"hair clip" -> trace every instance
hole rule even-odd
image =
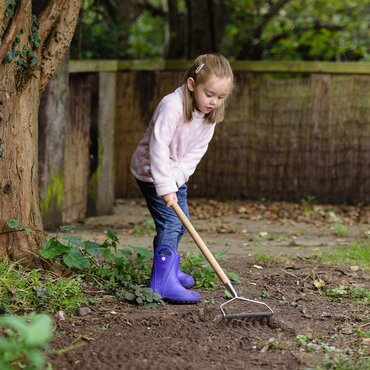
[[[196,74],[199,73],[200,70],[204,67],[204,63],[201,64],[196,68],[195,72]]]

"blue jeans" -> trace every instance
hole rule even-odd
[[[178,245],[185,231],[185,228],[181,221],[171,207],[169,209],[162,198],[157,195],[153,183],[140,181],[136,179],[139,186],[145,198],[149,210],[154,220],[157,233],[153,241],[154,249],[161,244],[168,244],[176,250],[178,249]],[[179,188],[177,192],[178,204],[185,214],[189,217],[189,214],[187,202],[187,185],[185,184]]]

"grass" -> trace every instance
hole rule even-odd
[[[330,263],[336,264],[355,265],[359,265],[364,267],[368,270],[370,270],[370,244],[366,245],[356,242],[348,247],[336,247],[333,251],[329,252],[322,252],[318,257],[320,261]]]
[[[311,333],[306,334],[298,334],[296,338],[300,352],[313,352],[317,358],[315,368],[310,367],[304,369],[317,370],[368,370],[369,361],[364,352],[364,348],[358,347],[355,351],[348,348],[342,348],[325,341],[325,335],[320,333],[314,335]]]
[[[316,258],[320,261],[326,263],[332,264],[353,265],[363,266],[366,270],[370,270],[370,244],[366,245],[358,242],[354,242],[351,246],[347,247],[335,247],[332,251],[326,252],[321,252]],[[259,253],[255,253],[251,258],[251,263],[262,264],[278,264],[293,260],[294,258],[285,257],[281,256],[277,256],[270,254],[261,252]]]
[[[155,232],[155,225],[153,219],[149,219],[142,222],[135,224],[133,230],[135,235],[142,236],[149,236],[154,234]]]
[[[80,276],[57,278],[49,274],[43,274],[37,270],[28,270],[16,263],[11,263],[3,260],[0,264],[0,313],[22,313],[35,310],[40,311],[55,312],[59,310],[67,310],[78,307],[85,302],[82,286],[82,281]]]
[[[2,261],[0,265],[0,368],[4,370],[19,369],[44,369],[46,360],[45,350],[53,335],[52,330],[52,319],[48,314],[35,312],[44,312],[53,313],[59,310],[67,311],[80,306],[86,302],[82,287],[82,276],[66,277],[56,277],[48,273],[43,273],[37,269],[29,270],[14,262]]]
[[[333,356],[325,356],[324,360],[320,360],[321,364],[316,367],[316,370],[369,370],[369,363],[368,359],[359,359],[357,360],[345,358],[343,355],[335,355]]]
[[[366,288],[361,288],[357,287],[353,288],[343,287],[345,286],[339,286],[339,287],[323,291],[323,294],[329,297],[338,299],[345,298],[349,299],[355,302],[361,303],[365,305],[370,305],[370,290]]]
[[[273,254],[261,253],[255,253],[251,258],[251,262],[257,264],[263,264],[276,265],[280,264],[285,263],[289,260],[290,260],[288,257],[272,255]]]

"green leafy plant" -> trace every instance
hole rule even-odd
[[[322,351],[326,353],[331,352],[340,352],[340,350],[335,347],[328,344],[328,343],[324,342],[321,340],[316,338],[309,334],[308,335],[304,334],[297,334],[296,338],[301,349],[301,350],[309,352],[315,352]]]
[[[181,267],[183,271],[193,276],[196,282],[196,287],[206,289],[204,290],[210,291],[214,289],[218,281],[218,277],[212,268],[201,253],[197,252],[190,253],[184,253],[183,257],[181,261]],[[234,272],[227,270],[224,271],[233,282],[239,281],[240,277]],[[217,253],[217,257],[220,257],[221,253]]]
[[[34,67],[37,63],[37,59],[34,52],[30,47],[25,46],[20,53],[16,54],[18,55],[17,63],[20,68],[25,69],[29,67]]]
[[[318,370],[369,370],[369,363],[367,358],[355,360],[346,357],[341,354],[335,354],[334,356],[330,356],[327,354],[325,354],[324,359],[320,359],[320,364],[315,368]]]
[[[39,28],[38,19],[36,15],[33,15],[32,21],[31,34],[30,32],[29,40],[33,49],[35,48],[39,48],[41,44],[41,42],[39,32]]]
[[[44,259],[56,259],[70,269],[85,270],[91,268],[93,262],[96,262],[98,257],[102,256],[107,257],[111,255],[110,248],[116,249],[117,241],[118,241],[116,233],[111,230],[108,230],[107,235],[107,239],[101,244],[90,241],[82,241],[81,238],[70,234],[64,234],[61,241],[59,240],[58,235],[50,238],[46,241],[42,243],[39,253]],[[71,231],[75,226],[69,225],[59,228],[63,231]]]
[[[153,254],[147,248],[135,247],[117,249],[118,239],[116,232],[108,229],[105,241],[100,244],[89,240],[85,241],[75,235],[65,234],[61,237],[55,236],[43,243],[39,253],[43,258],[56,261],[66,268],[70,269],[84,275],[85,279],[90,279],[112,292],[117,298],[148,307],[163,303],[159,295],[154,293],[151,289],[147,288],[150,277]],[[182,260],[182,269],[196,278],[196,286],[209,290],[214,289],[217,279],[216,275],[203,256],[198,252],[191,255],[185,254]],[[238,281],[239,277],[235,272],[225,270],[231,280]],[[61,231],[71,231],[74,226],[64,226]]]
[[[150,261],[153,255],[148,249],[137,247],[126,248],[117,250],[118,240],[117,233],[113,230],[107,230],[105,241],[101,244],[87,240],[82,242],[81,238],[70,234],[64,234],[61,240],[56,236],[51,238],[42,244],[42,249],[38,252],[43,258],[56,260],[68,269],[74,270],[78,273],[83,273],[86,279],[92,279],[104,288],[114,293],[118,299],[122,299],[142,305],[151,307],[156,304],[162,303],[159,296],[153,293],[151,289],[142,287],[142,285],[148,286],[151,270]],[[63,231],[71,231],[74,227],[69,225],[60,229]]]
[[[152,289],[144,287],[137,286],[134,288],[134,292],[130,292],[126,290],[122,289],[118,289],[116,292],[116,298],[121,299],[131,302],[135,302],[140,305],[142,305],[148,308],[152,308],[158,305],[163,304],[163,300],[161,298],[160,294],[156,293],[153,293]]]
[[[20,221],[13,219],[8,219],[6,222],[6,224],[10,229],[15,230],[23,230],[27,232],[28,233],[32,233],[32,229],[30,227],[23,225]]]
[[[314,211],[314,207],[316,200],[314,196],[308,195],[307,195],[300,200],[300,204],[303,209],[304,213],[304,214],[309,215]]]
[[[6,7],[5,11],[9,16],[13,17],[15,13],[14,12],[17,4],[17,0],[6,0]]]
[[[193,254],[184,253],[182,257],[181,264],[181,269],[185,272],[193,276],[196,282],[196,287],[199,288],[201,287],[208,291],[213,290],[217,282],[217,277],[214,271],[209,265],[201,253],[197,252],[191,253]]]
[[[0,317],[0,332],[4,333],[0,337],[0,368],[3,370],[11,370],[17,368],[35,369],[36,370],[45,368],[45,355],[43,351],[47,348],[48,343],[52,337],[52,320],[47,314],[32,314],[23,317],[15,316],[6,316]]]
[[[20,69],[25,69],[30,67],[34,67],[37,65],[38,61],[36,53],[33,51],[41,46],[41,42],[39,34],[38,20],[36,16],[33,14],[31,30],[28,40],[28,43],[23,46],[22,50],[18,50],[17,46],[20,42],[21,38],[21,34],[24,32],[22,27],[13,42],[11,49],[7,51],[6,56],[6,60],[8,63],[12,62],[17,57],[16,63]],[[7,0],[7,6],[6,10],[12,17],[14,14],[14,8],[16,5],[16,1],[11,0]]]
[[[370,338],[370,329],[366,330],[367,329],[363,330],[364,329],[358,329],[357,332],[357,336],[360,338]]]

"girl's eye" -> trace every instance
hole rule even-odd
[[[206,94],[207,97],[211,98],[212,96],[212,94]]]

